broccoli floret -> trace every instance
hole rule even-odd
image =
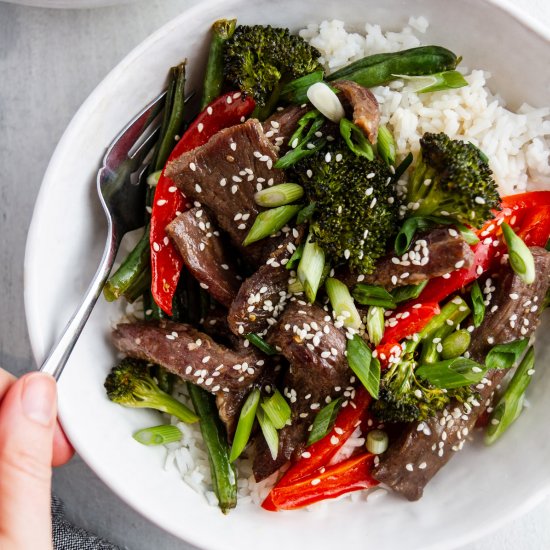
[[[417,164],[412,173],[407,187],[406,202],[412,216],[447,216],[461,223],[480,228],[486,220],[493,218],[491,210],[500,208],[500,197],[485,155],[471,143],[451,139],[444,133],[425,133],[420,140],[421,150]]]
[[[198,421],[198,417],[187,407],[170,395],[161,390],[149,373],[148,363],[130,358],[125,358],[116,366],[112,370],[106,379],[104,385],[109,399],[114,402],[127,407],[144,408],[152,408],[174,416],[184,422],[190,423]]]
[[[266,104],[279,83],[303,76],[321,68],[317,60],[320,53],[299,36],[291,35],[289,29],[258,25],[250,26],[238,25],[232,37],[224,44],[224,76],[228,82],[254,98],[260,107]]]
[[[452,395],[451,393],[419,382],[414,373],[416,366],[412,352],[408,352],[399,362],[391,364],[381,380],[379,399],[373,403],[372,410],[375,415],[380,421],[391,422],[410,422],[424,420],[434,415],[448,404]]]
[[[395,234],[399,221],[395,186],[392,179],[392,175],[385,163],[378,159],[371,160],[354,154],[340,139],[328,143],[326,147],[312,155],[303,159],[295,165],[292,175],[305,189],[309,200],[317,203],[311,220],[313,237],[334,265],[348,262],[351,269],[360,274],[368,274],[374,270],[376,260],[385,253],[387,240]]]

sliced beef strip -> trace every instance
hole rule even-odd
[[[378,130],[380,122],[380,112],[378,103],[373,93],[368,89],[352,81],[344,80],[333,82],[333,86],[340,90],[353,109],[353,122],[364,131],[370,142],[374,144],[377,139]]]
[[[343,331],[335,327],[329,314],[323,308],[294,299],[289,302],[276,325],[268,335],[267,339],[269,343],[277,347],[289,362],[290,366],[284,381],[284,394],[289,402],[292,411],[291,424],[279,431],[279,454],[274,462],[263,438],[259,438],[253,465],[254,474],[257,481],[265,479],[292,458],[298,456],[303,450],[307,440],[308,430],[317,412],[329,402],[346,392],[353,392],[353,374],[348,365],[345,355],[346,337]]]
[[[166,231],[177,247],[187,268],[204,289],[216,300],[227,307],[231,304],[237,294],[241,283],[236,266],[226,245],[223,241],[217,228],[207,212],[201,208],[195,207],[177,216],[167,227]]]
[[[244,281],[229,309],[228,320],[229,326],[234,334],[244,334],[252,332],[263,336],[269,327],[276,323],[276,319],[283,310],[289,297],[287,289],[288,285],[289,273],[285,266],[304,236],[305,228],[301,225],[289,232],[284,240],[270,255],[267,261],[250,277]]]
[[[263,123],[263,127],[266,137],[270,139],[273,144],[279,151],[280,155],[287,151],[289,147],[289,142],[290,138],[297,128],[297,124],[301,117],[309,110],[309,106],[302,106],[292,105],[277,111]]]
[[[375,270],[372,274],[356,276],[344,268],[337,276],[351,288],[359,282],[366,284],[379,285],[389,290],[399,286],[418,284],[429,279],[447,274],[459,268],[469,268],[473,263],[474,255],[470,247],[454,228],[437,228],[425,233],[421,234],[414,239],[408,251],[399,258],[394,252],[383,257],[377,261]]]
[[[206,144],[185,153],[167,164],[166,173],[183,192],[186,197],[209,208],[215,217],[218,226],[228,234],[233,244],[245,258],[257,265],[265,259],[266,242],[262,241],[243,247],[242,242],[248,233],[261,209],[254,201],[254,194],[258,189],[284,181],[284,171],[273,168],[274,162],[278,159],[276,149],[266,136],[260,123],[254,119],[250,119],[244,123],[222,130],[214,135]]]
[[[463,404],[455,402],[435,417],[424,422],[416,423],[407,428],[382,456],[373,473],[374,477],[410,500],[418,500],[422,495],[425,486],[450,459],[456,451],[461,450],[469,433],[473,429],[478,418],[491,403],[493,394],[507,371],[488,371],[485,379],[477,387],[480,399]],[[527,338],[535,331],[539,321],[538,305],[542,302],[550,283],[550,254],[541,248],[531,248],[536,261],[537,281],[531,285],[525,285],[518,276],[507,266],[494,287],[490,280],[485,297],[489,302],[483,324],[472,332],[471,357],[482,364],[488,352],[494,345],[507,343],[522,338]]]
[[[261,374],[265,364],[264,357],[252,348],[237,352],[217,343],[206,334],[187,324],[177,323],[169,321],[160,321],[156,323],[149,322],[129,323],[119,324],[113,332],[113,342],[118,349],[130,356],[161,365],[184,380],[192,382],[212,393],[232,391],[250,387]]]

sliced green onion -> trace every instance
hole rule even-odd
[[[156,186],[161,175],[162,171],[163,170],[158,170],[148,175],[147,179],[147,183],[151,188]]]
[[[352,294],[355,300],[362,305],[379,306],[388,309],[393,309],[397,306],[394,297],[382,287],[373,285],[368,285],[360,283],[355,286]]]
[[[372,146],[362,130],[352,122],[345,118],[341,118],[339,123],[340,133],[349,148],[355,155],[365,157],[369,160],[373,160],[374,154]]]
[[[392,75],[397,78],[407,81],[407,88],[411,91],[418,93],[423,93],[432,92],[450,89],[460,88],[468,85],[468,83],[460,72],[454,70],[450,70],[430,75],[420,76],[413,76],[397,74]]]
[[[298,104],[300,105],[308,102],[307,91],[310,86],[317,82],[321,82],[323,80],[324,72],[323,70],[318,70],[291,81],[284,86],[281,91],[280,98],[288,102]]]
[[[245,448],[249,440],[257,411],[260,398],[260,390],[255,388],[248,396],[241,410],[236,430],[231,449],[229,461],[232,462],[236,460],[241,454]]]
[[[361,324],[361,317],[358,312],[348,288],[345,284],[338,280],[330,277],[325,281],[325,288],[335,314],[336,318],[342,318],[344,325],[357,330]]]
[[[271,421],[273,425],[276,429],[282,429],[291,418],[291,409],[284,397],[278,390],[276,390],[269,398],[265,399],[261,405],[262,408]]]
[[[267,415],[265,413],[262,408],[258,407],[256,411],[256,416],[265,439],[271,454],[273,460],[276,460],[277,456],[278,456],[279,442],[278,432]]]
[[[485,305],[483,295],[480,288],[478,281],[476,280],[472,285],[470,293],[472,302],[473,314],[473,322],[475,327],[479,327],[483,321],[485,314]]]
[[[436,216],[413,216],[406,219],[396,237],[394,245],[395,251],[398,255],[404,254],[409,248],[416,233],[416,232],[431,228],[437,225],[447,225],[453,223],[453,220]]]
[[[248,234],[243,242],[244,247],[267,237],[277,232],[289,222],[297,213],[303,207],[300,205],[286,205],[264,211],[258,214]]]
[[[490,350],[486,357],[485,364],[488,369],[507,369],[512,367],[519,359],[523,354],[528,345],[528,339],[521,339],[505,344],[496,345]]]
[[[449,327],[450,332],[451,331],[455,330],[457,325],[470,313],[470,309],[465,301],[458,296],[456,296],[447,302],[441,309],[440,313],[430,319],[430,320],[419,333],[420,339],[425,339],[430,336],[436,331],[443,327]]]
[[[307,444],[308,446],[320,440],[327,435],[332,428],[337,417],[341,402],[341,398],[332,401],[320,410],[315,417],[308,439]]]
[[[317,203],[313,202],[306,206],[298,213],[297,218],[297,224],[302,224],[311,219],[314,213],[316,206],[316,204]]]
[[[452,333],[443,339],[441,343],[442,347],[441,356],[444,360],[458,357],[464,354],[468,349],[470,345],[471,339],[470,333],[466,330],[462,329]]]
[[[523,408],[524,398],[525,392],[531,381],[534,370],[534,360],[535,362],[534,348],[530,347],[522,361],[513,376],[508,386],[500,398],[493,411],[490,416],[489,423],[485,437],[485,443],[489,445],[495,442],[510,426],[519,416]]]
[[[294,149],[290,149],[284,156],[277,160],[273,167],[284,170],[295,164],[304,158],[312,155],[324,147],[327,142],[326,138],[316,138]]]
[[[509,262],[512,268],[522,280],[527,284],[531,284],[535,281],[536,273],[534,259],[532,253],[524,242],[513,230],[506,222],[501,224],[504,238],[508,248],[509,258]]]
[[[321,280],[325,263],[325,256],[324,252],[318,244],[312,240],[313,236],[312,231],[310,230],[297,271],[298,278],[303,288],[307,298],[310,303],[314,303]]]
[[[276,349],[265,341],[264,339],[256,334],[252,333],[249,333],[244,336],[248,341],[267,355],[275,355],[278,353]]]
[[[317,110],[311,110],[301,117],[297,124],[297,129],[290,138],[288,143],[291,148],[288,152],[275,163],[274,167],[280,169],[286,169],[300,160],[313,154],[320,149],[326,144],[326,138],[317,138],[314,133],[318,132],[325,122],[323,115]]]
[[[434,386],[445,389],[453,389],[479,383],[483,378],[487,372],[486,368],[472,360],[462,357],[450,359],[427,365],[422,365],[415,370],[415,375],[427,381]]]
[[[359,335],[355,334],[352,339],[347,339],[347,358],[349,366],[370,394],[374,399],[378,398],[380,383],[380,364],[378,360],[372,356],[371,350]]]
[[[376,455],[384,453],[387,449],[389,445],[389,439],[387,434],[385,431],[376,429],[368,432],[366,440],[366,447],[368,451]]]
[[[177,426],[171,425],[160,425],[139,430],[133,434],[133,438],[141,444],[149,446],[161,445],[181,441],[182,433]]]
[[[289,280],[288,288],[288,290],[287,288],[289,294],[299,294],[304,292],[304,288],[303,288],[302,284],[298,278],[294,279],[291,283]]]
[[[296,249],[290,258],[285,266],[287,270],[290,270],[296,268],[303,254],[304,244],[300,244]]]
[[[396,253],[400,256],[407,252],[417,231],[433,227],[433,222],[426,217],[414,216],[405,220],[395,239],[394,248]]]
[[[392,178],[394,182],[399,180],[401,176],[402,176],[412,163],[414,158],[412,153],[410,151],[395,169],[395,172]]]
[[[268,187],[255,193],[254,198],[256,203],[262,207],[271,208],[290,204],[298,200],[303,196],[304,192],[303,188],[300,185],[292,183],[284,183]]]
[[[369,340],[376,346],[379,344],[383,336],[385,328],[385,323],[384,308],[377,306],[370,306],[368,310],[366,324]]]
[[[477,244],[480,240],[476,233],[470,228],[453,220],[452,224],[456,226],[461,236],[467,244],[472,245]]]
[[[409,285],[398,287],[392,290],[391,294],[395,303],[399,303],[410,300],[418,298],[428,283],[428,279],[416,285]]]
[[[380,126],[378,130],[377,147],[378,153],[383,160],[390,166],[394,166],[396,161],[396,152],[397,148],[396,143],[391,133],[386,126]]]

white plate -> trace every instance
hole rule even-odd
[[[240,506],[226,518],[180,481],[175,471],[163,471],[164,450],[141,447],[129,437],[133,430],[154,422],[154,413],[125,409],[110,403],[104,396],[103,381],[115,358],[108,341],[110,324],[119,317],[119,309],[100,301],[76,347],[60,383],[60,410],[64,427],[80,455],[115,492],[150,520],[199,547],[213,549],[271,550],[286,547],[326,549],[354,547],[358,544],[390,550],[406,546],[409,550],[458,546],[478,537],[536,504],[550,489],[550,439],[546,436],[544,419],[549,413],[550,372],[541,367],[529,396],[531,406],[502,441],[488,449],[476,443],[457,455],[428,487],[423,500],[412,504],[392,495],[357,504],[336,502],[316,513],[300,512],[272,514],[251,506]],[[38,198],[28,239],[25,270],[26,312],[33,349],[38,363],[44,357],[87,286],[99,259],[105,236],[104,220],[95,193],[94,176],[105,149],[122,126],[163,87],[168,67],[188,57],[190,89],[199,89],[210,23],[220,16],[237,16],[242,23],[268,23],[298,28],[308,22],[337,17],[352,24],[368,20],[393,29],[401,28],[411,15],[428,17],[431,23],[425,41],[444,45],[463,55],[466,65],[490,69],[495,76],[490,82],[513,106],[525,101],[537,106],[550,105],[550,47],[548,31],[501,4],[483,0],[438,1],[356,0],[347,2],[282,0],[275,3],[268,0],[226,0],[200,4],[163,27],[127,56],[94,91],[72,120],[51,161]],[[549,353],[547,336],[539,358]],[[541,331],[548,335],[548,322]]]

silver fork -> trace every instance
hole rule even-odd
[[[108,221],[108,236],[100,264],[92,280],[80,305],[67,324],[61,336],[41,366],[39,370],[51,374],[57,381],[92,311],[111,270],[122,238],[126,233],[144,226],[144,205],[146,189],[145,161],[158,136],[160,127],[158,116],[163,107],[166,92],[162,92],[126,125],[108,148],[97,176],[97,191]]]

